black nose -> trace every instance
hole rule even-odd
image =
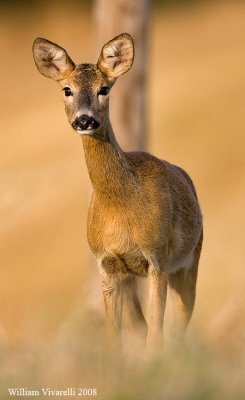
[[[96,129],[99,127],[100,123],[96,119],[85,114],[82,115],[76,118],[72,125],[75,130],[89,130]]]

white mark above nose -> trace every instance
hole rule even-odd
[[[77,119],[83,115],[86,115],[90,117],[94,117],[94,116],[91,110],[87,109],[81,109],[83,110],[79,110],[75,115],[75,119]]]

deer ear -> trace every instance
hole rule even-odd
[[[33,54],[34,60],[38,69],[40,73],[48,77],[57,81],[62,79],[69,75],[74,69],[75,65],[66,52],[63,48],[45,39],[41,38],[37,38],[33,44]]]
[[[132,37],[128,33],[124,33],[119,35],[103,46],[97,65],[102,72],[110,79],[114,80],[115,79],[129,70],[132,65],[134,56],[134,46]]]

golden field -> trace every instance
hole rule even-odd
[[[149,46],[148,113],[149,128],[148,143],[149,151],[186,169],[195,182],[203,212],[205,237],[201,259],[195,310],[184,348],[169,350],[166,343],[164,358],[144,363],[140,354],[127,361],[107,352],[104,328],[104,316],[97,269],[88,248],[86,238],[86,217],[90,187],[80,138],[73,133],[67,122],[58,86],[38,74],[32,58],[31,45],[36,36],[40,36],[52,40],[65,48],[76,62],[95,62],[93,24],[92,16],[81,9],[53,6],[37,8],[33,10],[2,11],[0,17],[1,91],[0,147],[1,151],[0,166],[0,263],[1,269],[0,292],[0,399],[9,398],[7,387],[50,388],[76,387],[97,388],[99,399],[131,400],[138,399],[171,400],[244,399],[245,349],[245,257],[244,252],[245,228],[245,81],[244,76],[245,54],[245,1],[220,1],[213,3],[152,12]],[[166,326],[171,312],[167,311]],[[116,95],[116,86],[111,99]]]

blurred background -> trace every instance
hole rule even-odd
[[[94,51],[101,48],[104,43],[96,30],[94,3],[79,1],[32,1],[0,1],[0,86],[1,90],[0,103],[0,221],[0,323],[1,399],[8,398],[7,387],[69,386],[98,387],[100,398],[111,399],[245,399],[243,380],[245,369],[245,257],[244,252],[245,226],[245,81],[244,76],[245,54],[245,1],[152,1],[148,18],[148,37],[145,105],[147,114],[145,147],[156,156],[181,166],[190,174],[196,186],[204,217],[204,242],[197,288],[197,301],[187,340],[188,351],[182,349],[176,354],[166,352],[165,359],[140,368],[133,361],[126,366],[106,353],[104,341],[104,314],[98,273],[86,240],[86,217],[89,200],[90,186],[80,137],[73,133],[67,122],[58,85],[40,75],[33,62],[31,49],[33,41],[38,36],[46,38],[64,47],[75,62],[96,62],[99,54]],[[112,108],[117,95],[117,83],[111,95]],[[123,79],[129,79],[132,69]]]

